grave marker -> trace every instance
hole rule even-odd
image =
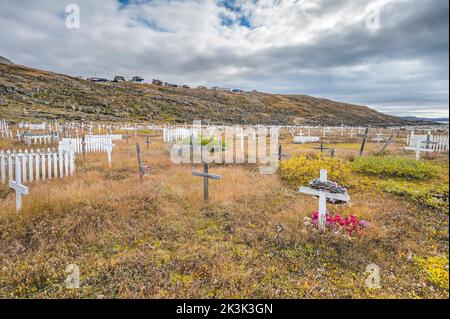
[[[360,157],[363,156],[365,145],[367,139],[369,134],[369,128],[368,126],[365,130],[365,133],[363,135],[359,134],[357,135],[359,136],[363,136],[363,140],[361,145],[359,155]]]
[[[140,176],[140,177],[142,181],[143,176],[145,176],[145,168],[142,163],[141,155],[140,150],[140,146],[137,142],[136,144],[136,151],[138,164]]]
[[[313,149],[319,149],[321,151],[321,155],[322,154],[324,150],[328,150],[330,151],[330,155],[332,159],[334,157],[335,149],[330,147],[324,147],[324,145],[323,141],[321,142],[319,147],[313,147]]]
[[[207,203],[209,200],[209,179],[218,180],[222,179],[220,175],[210,174],[208,171],[208,163],[204,163],[203,166],[203,172],[192,171],[192,175],[194,176],[198,176],[203,177],[204,187],[204,201]]]
[[[301,193],[319,197],[319,216],[318,220],[319,224],[319,229],[321,230],[325,229],[326,218],[326,214],[327,210],[326,207],[326,203],[327,199],[335,200],[345,202],[347,202],[351,199],[347,193],[333,193],[318,189],[314,189],[309,187],[299,187],[299,192]],[[320,172],[320,182],[327,182],[327,172],[324,168]]]
[[[433,150],[428,148],[421,148],[421,144],[424,142],[420,140],[418,140],[416,148],[410,147],[405,148],[408,150],[415,150],[416,152],[416,160],[420,160],[420,153],[423,152],[433,152]]]
[[[11,180],[9,182],[9,187],[15,190],[16,194],[16,211],[20,211],[22,207],[22,195],[28,195],[29,191],[28,187],[22,184],[22,179],[21,175],[22,171],[21,164],[18,156],[16,156],[15,159],[15,181]]]

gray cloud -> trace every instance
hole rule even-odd
[[[222,5],[223,1],[200,0],[172,1],[165,0],[133,1],[122,7],[117,0],[91,1],[84,0],[62,1],[45,0],[23,1],[3,0],[0,9],[0,29],[4,30],[0,44],[0,54],[17,63],[72,75],[112,77],[116,74],[144,76],[148,80],[155,78],[194,85],[237,87],[277,93],[301,93],[367,105],[388,113],[397,115],[448,116],[449,78],[448,54],[449,50],[449,4],[447,0],[345,0],[337,1],[315,0],[287,0],[233,1],[240,10],[231,10]],[[73,1],[81,8],[81,29],[65,29],[65,6]],[[365,19],[374,7],[380,9],[380,29],[366,28]],[[236,23],[244,16],[250,27]],[[228,17],[234,23],[224,24],[223,16]]]

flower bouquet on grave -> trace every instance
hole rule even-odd
[[[368,228],[371,226],[370,223],[364,220],[360,220],[354,215],[350,215],[345,218],[338,214],[332,214],[327,211],[326,216],[326,222],[325,227],[333,229],[337,232],[343,232],[350,237],[355,234],[362,236],[364,236],[363,228]],[[319,213],[317,210],[312,215],[311,221],[312,225],[318,225]]]

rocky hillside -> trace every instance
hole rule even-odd
[[[146,84],[120,83],[93,83],[85,80],[17,65],[0,63],[0,117],[12,120],[55,119],[117,121],[147,121],[181,123],[199,119],[205,122],[213,123],[306,124],[339,125],[342,123],[352,125],[384,125],[407,124],[407,120],[383,114],[364,106],[353,105],[302,95],[277,95],[255,92],[239,93],[202,89],[169,88]]]

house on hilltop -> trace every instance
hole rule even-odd
[[[109,81],[105,78],[93,77],[91,77],[86,79],[89,81],[94,82],[105,82]]]
[[[164,85],[164,82],[160,80],[156,79],[153,79],[152,82],[153,85],[162,86]]]
[[[138,83],[142,83],[144,80],[145,79],[139,76],[133,76],[131,80],[131,82]]]
[[[126,81],[125,77],[116,75],[114,78],[113,82],[124,82]]]

